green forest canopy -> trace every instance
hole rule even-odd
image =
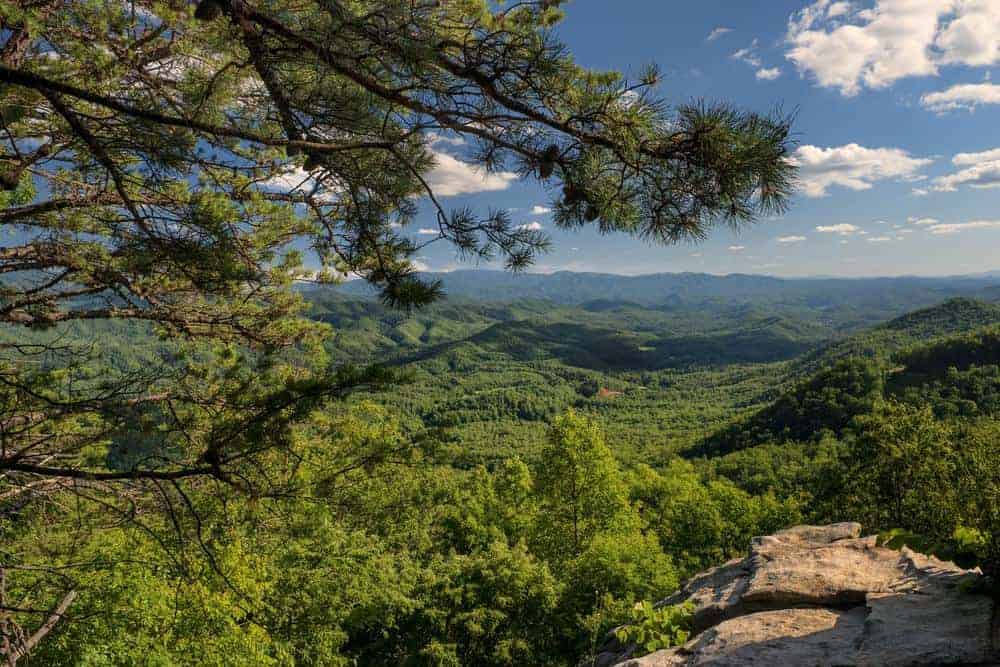
[[[190,599],[217,613],[196,631],[251,651],[245,662],[337,661],[353,639],[331,621],[321,649],[269,645],[274,623],[260,624],[265,594],[235,568],[264,518],[255,512],[298,513],[311,501],[329,503],[333,520],[340,488],[389,464],[411,463],[422,443],[395,431],[390,415],[376,416],[339,450],[329,441],[335,399],[388,386],[400,378],[384,369],[354,367],[329,354],[330,326],[302,317],[306,302],[293,285],[304,279],[325,283],[351,273],[375,286],[386,305],[425,306],[440,296],[440,284],[419,279],[410,260],[418,248],[407,233],[422,200],[430,204],[440,239],[465,256],[500,259],[510,270],[522,269],[550,244],[543,234],[513,225],[504,211],[445,210],[425,177],[435,161],[429,145],[443,134],[468,140],[472,165],[541,180],[551,189],[556,222],[565,227],[591,226],[665,243],[700,238],[717,224],[740,225],[784,207],[793,184],[788,121],[719,105],[662,103],[654,94],[658,73],[651,67],[633,82],[614,72],[589,72],[573,63],[553,29],[562,15],[559,2],[537,0],[500,8],[484,0],[446,3],[387,0],[255,3],[242,0],[91,2],[16,0],[0,6],[0,224],[14,241],[0,250],[0,317],[5,339],[0,358],[0,485],[9,548],[0,558],[4,658],[10,665],[32,652],[70,608],[85,609],[84,581],[106,588],[97,602],[115,599],[107,587],[140,585],[144,578],[164,591],[216,576],[215,601]],[[443,637],[434,644],[375,649],[438,660],[459,650]],[[480,572],[494,555],[470,554],[441,567]],[[150,642],[171,634],[156,624],[156,602],[148,603]],[[516,545],[495,555],[539,568]],[[148,659],[173,660],[138,642],[135,647]],[[545,572],[538,570],[539,596],[551,603]],[[111,641],[95,649],[129,662]]]

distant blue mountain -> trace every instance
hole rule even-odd
[[[766,306],[770,304],[819,308],[889,309],[900,313],[933,304],[952,297],[970,297],[991,300],[1000,299],[1000,274],[950,277],[905,277],[853,279],[833,278],[786,279],[767,276],[745,274],[715,275],[700,273],[664,273],[634,276],[594,273],[559,272],[550,274],[514,274],[500,271],[464,270],[447,273],[427,273],[422,276],[430,280],[441,280],[447,296],[491,302],[508,302],[524,299],[542,299],[561,304],[576,305],[592,302],[604,304],[630,302],[648,307],[684,306],[704,302]],[[352,281],[337,288],[343,295],[370,296],[375,293],[363,281]]]

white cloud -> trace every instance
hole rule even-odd
[[[502,172],[490,173],[474,165],[462,161],[446,153],[433,151],[435,166],[426,174],[425,179],[436,195],[442,197],[505,190],[518,178],[517,174],[510,172]]]
[[[1000,160],[1000,148],[980,152],[964,153],[957,153],[952,159],[952,163],[957,166],[964,166],[978,164],[984,161]]]
[[[781,74],[781,69],[777,67],[772,68],[762,68],[756,71],[756,78],[759,80],[765,80],[769,81],[777,79]]]
[[[907,218],[907,223],[924,226],[938,224],[940,220],[930,217],[924,217],[920,218],[912,216]]]
[[[430,228],[419,228],[416,233],[420,235],[439,235],[440,231],[436,229]]]
[[[763,66],[759,56],[756,52],[759,44],[759,40],[755,38],[749,47],[743,48],[738,50],[731,55],[731,58],[744,62],[756,68]]]
[[[979,84],[958,84],[944,90],[923,95],[920,100],[923,107],[938,113],[955,110],[965,109],[972,110],[978,105],[991,104],[1000,104],[1000,85],[989,83]]]
[[[318,181],[313,174],[298,166],[292,166],[284,171],[260,183],[259,187],[266,191],[301,194],[310,196],[317,201],[324,203],[332,203],[338,199],[340,190],[336,183],[332,183],[332,178],[329,174],[325,175]]]
[[[733,31],[731,28],[725,27],[720,26],[713,29],[706,38],[706,41],[712,42],[724,35]]]
[[[806,240],[806,236],[796,236],[783,236],[776,239],[777,242],[783,244],[788,244],[802,242]]]
[[[957,167],[966,167],[954,173],[935,178],[933,182],[933,189],[939,192],[955,192],[959,187],[964,186],[981,190],[995,188],[1000,188],[1000,147],[976,153],[959,153],[950,160]]]
[[[311,174],[300,167],[296,166],[265,181],[260,185],[265,189],[285,192],[303,189],[309,190],[314,182]]]
[[[436,196],[442,197],[505,190],[518,178],[517,174],[510,172],[489,173],[475,165],[469,164],[449,154],[432,150],[435,162],[434,166],[424,177]],[[285,191],[312,192],[317,182],[313,175],[299,167],[294,167],[260,184],[264,190]],[[323,200],[331,201],[336,198],[337,188],[329,183],[330,178],[326,176],[315,196]],[[439,136],[431,139],[431,144],[444,142],[454,144],[454,141]]]
[[[536,215],[543,215],[551,213],[552,209],[544,206],[538,205],[534,205],[531,210],[531,214]]]
[[[800,146],[792,156],[791,162],[798,167],[802,193],[809,197],[823,197],[832,185],[858,191],[870,189],[875,181],[890,179],[913,180],[921,168],[931,163],[930,159],[912,157],[906,151],[896,148],[869,148],[853,143],[842,146],[825,148],[811,145]]]
[[[855,225],[847,223],[841,223],[839,224],[824,226],[816,226],[816,231],[823,233],[834,233],[842,235],[849,235],[859,231],[861,229]]]
[[[856,95],[862,88],[883,89],[901,78],[919,76],[935,76],[942,65],[988,66],[1000,62],[1000,3],[995,0],[866,0],[864,9],[853,11],[841,1],[818,0],[790,17],[786,37],[788,48],[786,55],[803,74],[811,76],[822,86],[835,88],[847,96]]]
[[[890,236],[880,236],[876,237],[867,238],[867,242],[872,243],[888,242],[892,240]]]
[[[941,192],[954,192],[961,186],[967,186],[978,189],[988,189],[1000,187],[1000,148],[974,153],[960,153],[954,156],[952,160],[953,165],[967,167],[954,173],[933,179],[933,190]]]
[[[520,225],[516,229],[525,230],[538,231],[542,229],[542,224],[536,221],[534,221],[529,223]]]
[[[946,176],[941,177],[934,180],[934,189],[943,192],[952,192],[957,190],[959,186],[965,185],[978,189],[988,189],[1000,187],[1000,160],[996,160],[977,165]]]
[[[733,246],[729,246],[728,250],[732,252],[739,252],[745,250],[745,246],[741,245],[731,245]]]
[[[827,9],[827,18],[833,18],[847,14],[851,7],[850,2],[841,1],[833,2]]]
[[[962,223],[944,223],[932,225],[928,228],[931,234],[940,235],[944,235],[953,234],[968,230],[981,229],[1000,229],[1000,220],[983,220],[979,221],[973,221]]]
[[[929,190],[925,188],[913,188],[911,191],[912,195],[920,197],[925,196],[929,194]]]

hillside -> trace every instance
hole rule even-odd
[[[885,360],[893,353],[919,343],[925,343],[934,338],[967,332],[980,327],[1000,322],[1000,305],[967,298],[954,298],[939,304],[904,314],[872,328],[826,346],[803,358],[800,365],[803,370],[812,370],[845,358],[858,357],[874,360]]]
[[[1000,350],[995,325],[1000,322],[1000,306],[964,299],[952,299],[940,305],[910,313],[810,354],[793,363],[793,378],[812,371],[765,407],[738,420],[705,439],[688,453],[694,456],[716,456],[771,442],[814,440],[825,431],[840,433],[855,417],[870,413],[879,397],[888,397],[933,407],[940,415],[963,415],[995,414],[1000,407],[997,396],[1000,391]]]
[[[412,372],[413,381],[395,394],[394,404],[422,426],[449,428],[453,453],[465,463],[496,461],[513,453],[531,459],[540,446],[546,421],[570,407],[596,415],[612,436],[623,461],[654,463],[683,450],[690,456],[718,455],[769,442],[810,440],[823,429],[839,433],[855,415],[866,413],[882,390],[882,379],[875,367],[915,344],[1000,322],[1000,306],[962,297],[900,315],[848,335],[852,325],[818,306],[800,309],[794,314],[770,314],[757,300],[738,305],[715,300],[696,305],[676,301],[667,307],[603,298],[574,305],[529,299],[489,303],[452,295],[442,303],[404,315],[372,301],[349,298],[332,291],[311,292],[314,316],[332,324],[336,333],[330,344],[336,358],[358,362],[379,361]],[[871,300],[857,294],[853,314]],[[823,319],[835,319],[837,326],[823,325]],[[758,281],[735,281],[751,287]]]

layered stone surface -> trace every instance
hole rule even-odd
[[[801,526],[754,540],[749,555],[698,575],[661,604],[691,603],[694,607],[693,637],[686,645],[633,658],[634,647],[623,647],[610,640],[596,662],[597,667],[618,665],[623,667],[785,665],[835,666],[970,665],[999,664],[993,644],[993,600],[974,591],[980,574],[906,549],[896,550],[878,546],[875,537],[861,537],[861,526],[855,522],[823,526]]]

